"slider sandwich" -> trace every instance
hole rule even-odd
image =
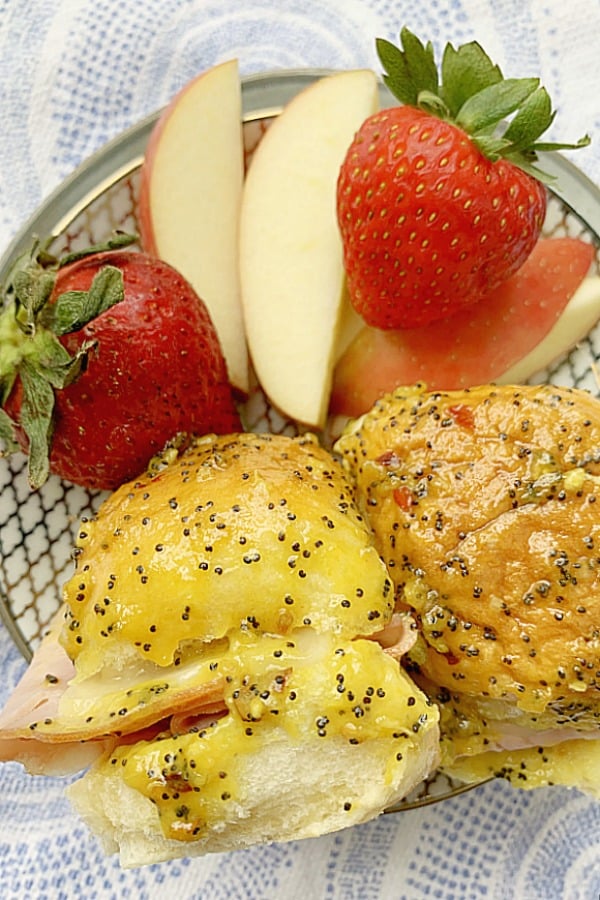
[[[438,710],[402,669],[399,659],[417,638],[412,618],[396,610],[391,580],[356,505],[353,488],[342,467],[312,437],[249,435],[200,438],[145,476],[120,488],[104,502],[95,518],[82,522],[77,540],[75,572],[64,588],[64,605],[0,717],[0,760],[18,759],[33,773],[87,772],[68,789],[72,803],[109,851],[118,851],[125,866],[322,834],[370,819],[406,795],[435,769],[439,760]]]
[[[441,709],[442,769],[467,782],[500,775],[525,788],[558,782],[600,795],[600,402],[586,392],[549,386],[507,387],[484,386],[463,391],[429,392],[421,384],[383,397],[366,416],[349,425],[336,447],[358,485],[358,493],[399,596],[418,621],[419,637],[405,659],[406,668]]]

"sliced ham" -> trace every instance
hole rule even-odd
[[[116,678],[95,676],[81,681],[59,640],[65,614],[61,609],[56,615],[47,634],[36,650],[29,666],[0,715],[0,761],[15,760],[22,762],[30,772],[49,774],[69,774],[83,769],[116,743],[153,737],[161,730],[176,734],[209,726],[227,713],[224,697],[224,678],[211,674],[212,668],[200,649],[197,654],[190,654],[180,665],[167,668],[145,665],[133,667],[129,682],[126,668]],[[384,629],[369,637],[378,642],[390,656],[398,660],[416,641],[416,632],[413,619],[404,612],[396,612]]]
[[[400,611],[395,611],[389,621],[380,631],[365,637],[379,643],[387,654],[398,660],[410,650],[416,642],[418,633],[415,621],[410,614]]]
[[[40,774],[70,774],[86,767],[125,735],[144,736],[144,731],[154,732],[156,725],[174,716],[178,722],[222,715],[225,710],[223,698],[224,678],[208,675],[209,665],[200,656],[168,670],[141,670],[141,681],[137,671],[129,685],[119,678],[118,691],[110,681],[104,685],[94,678],[88,682],[77,682],[75,668],[59,641],[63,618],[62,610],[55,617],[48,632],[36,650],[29,666],[0,714],[0,761],[16,760],[23,763],[29,772]],[[138,697],[129,710],[126,705],[131,697]]]

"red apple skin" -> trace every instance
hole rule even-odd
[[[164,113],[157,123],[150,137],[146,150],[146,155],[140,173],[140,181],[137,212],[137,217],[141,243],[144,250],[150,255],[157,256],[157,249],[153,232],[149,198],[152,162],[159,137],[158,128],[162,132]]]
[[[159,256],[155,239],[150,200],[152,172],[157,149],[161,141],[164,130],[174,108],[179,102],[181,97],[196,81],[204,76],[203,72],[179,91],[168,104],[159,117],[150,134],[146,147],[143,161],[140,172],[140,178],[137,208],[137,217],[141,243],[144,251],[150,255]]]
[[[477,306],[431,325],[399,331],[385,331],[365,326],[342,355],[335,369],[330,408],[332,415],[356,417],[366,412],[378,398],[399,386],[424,381],[431,390],[461,389],[497,380],[517,362],[527,356],[546,336],[589,271],[595,252],[593,246],[576,238],[551,238],[540,240],[521,269]]]

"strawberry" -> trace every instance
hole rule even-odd
[[[431,44],[424,45],[407,29],[401,30],[401,49],[384,40],[377,41],[378,54],[386,72],[384,82],[403,105],[381,111],[368,118],[355,136],[340,169],[337,191],[337,211],[351,303],[369,325],[384,329],[412,328],[437,321],[480,301],[520,267],[531,252],[541,232],[546,210],[545,175],[535,165],[540,150],[583,146],[590,142],[586,135],[576,145],[540,143],[538,139],[554,118],[548,94],[535,78],[505,79],[477,42],[455,48],[448,43],[443,54],[440,82]],[[515,114],[507,125],[506,117]]]
[[[50,471],[69,481],[94,489],[112,489],[143,472],[152,457],[177,435],[184,433],[229,433],[241,429],[217,335],[204,304],[181,275],[166,263],[123,247],[128,239],[114,241],[108,250],[98,248],[58,260],[36,247],[19,262],[11,275],[0,320],[0,436],[9,451],[19,447],[29,453],[29,480],[33,489],[44,483]]]

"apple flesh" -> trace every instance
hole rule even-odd
[[[240,272],[246,333],[252,361],[259,380],[271,403],[285,415],[310,427],[322,428],[325,424],[339,329],[348,327],[344,309],[347,302],[341,240],[336,219],[336,186],[339,170],[350,142],[363,121],[378,108],[377,78],[371,70],[354,70],[323,77],[296,95],[266,132],[252,159],[243,189],[240,225]]]
[[[343,281],[341,307],[339,316],[336,340],[334,350],[334,367],[343,356],[365,325],[364,319],[357,313],[352,304],[348,290],[346,280]]]
[[[190,82],[174,97],[159,119],[149,138],[142,167],[139,194],[138,217],[142,247],[175,267],[188,280],[208,309],[218,334],[232,386],[244,394],[248,389],[248,355],[244,332],[239,283],[239,214],[244,171],[244,158],[241,116],[241,91],[237,60],[231,60],[206,71]]]
[[[502,384],[522,383],[556,362],[562,356],[567,353],[588,335],[600,319],[600,276],[591,276],[585,278],[546,337],[526,356],[512,366],[497,379],[497,383]]]

